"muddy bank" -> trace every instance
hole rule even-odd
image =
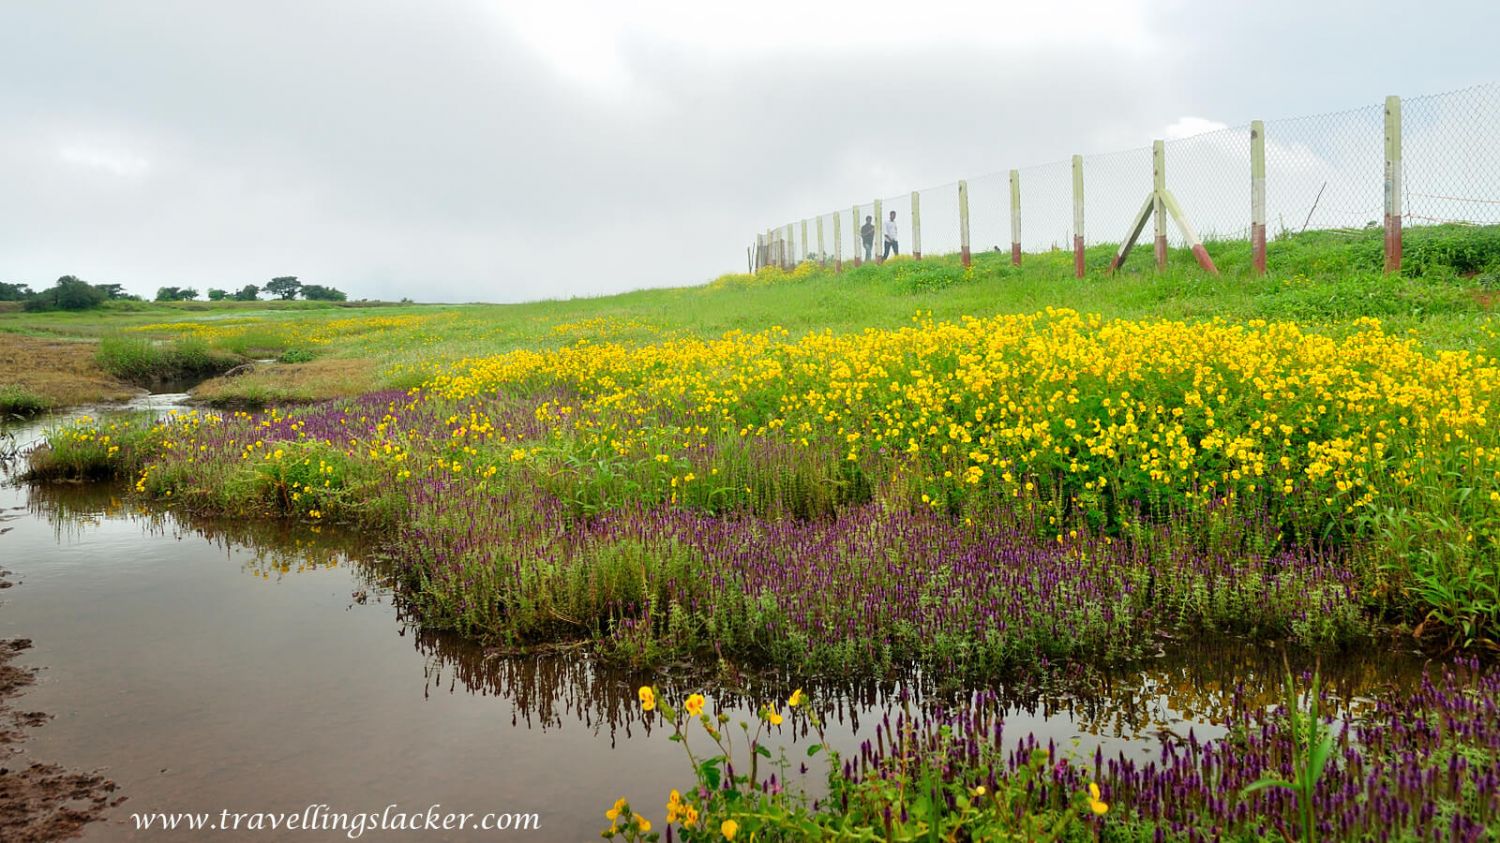
[[[378,390],[385,384],[374,361],[357,358],[319,358],[303,362],[258,361],[239,372],[232,372],[203,381],[191,391],[194,401],[218,410],[231,411],[237,410],[256,411],[270,407],[307,405],[333,399],[358,397]]]
[[[52,409],[85,404],[126,400],[141,390],[104,371],[97,359],[98,344],[94,341],[34,337],[10,333],[0,333],[0,387],[11,387],[36,396]]]
[[[106,811],[124,800],[116,794],[116,785],[99,774],[66,769],[58,765],[30,759],[22,747],[29,729],[43,725],[50,718],[46,713],[26,710],[19,698],[35,680],[36,669],[15,664],[18,656],[32,645],[29,639],[0,640],[0,755],[0,838],[11,843],[29,843],[67,839],[79,835],[87,824],[103,818]],[[0,590],[14,585],[0,569]]]

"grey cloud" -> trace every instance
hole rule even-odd
[[[8,47],[0,53],[0,108],[11,124],[0,145],[0,278],[40,284],[68,272],[150,293],[159,284],[238,285],[289,272],[369,297],[506,301],[691,283],[742,267],[744,245],[757,229],[874,197],[1083,152],[1141,145],[1184,114],[1231,122],[1365,102],[1375,91],[1452,84],[1480,61],[1452,53],[1470,35],[1420,23],[1414,30],[1432,42],[1410,48],[1429,61],[1333,76],[1336,61],[1309,48],[1338,52],[1340,31],[1278,32],[1304,12],[1294,5],[1202,14],[1175,3],[1153,7],[1148,24],[1170,50],[1101,42],[1069,50],[1050,39],[1036,46],[998,49],[930,42],[878,50],[839,49],[833,32],[828,50],[724,51],[631,35],[619,45],[629,82],[596,90],[563,77],[497,16],[467,3],[118,3],[8,4],[0,12]],[[1367,39],[1383,37],[1377,7],[1348,18],[1347,63],[1361,63]],[[1323,83],[1297,71],[1298,64],[1329,75]],[[1343,19],[1319,13],[1319,27]]]

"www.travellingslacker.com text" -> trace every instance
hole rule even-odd
[[[353,812],[333,811],[328,804],[316,803],[296,812],[238,812],[225,809],[218,812],[144,812],[131,814],[131,823],[136,831],[195,832],[280,831],[335,832],[351,840],[358,839],[368,832],[408,831],[415,832],[464,831],[524,832],[540,830],[540,815],[536,813],[514,812],[464,812],[444,810],[440,804],[434,804],[423,810],[404,810],[397,804],[390,804],[380,811]]]

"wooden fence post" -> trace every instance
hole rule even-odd
[[[1085,220],[1083,160],[1081,155],[1073,155],[1072,160],[1073,198],[1073,242],[1075,278],[1084,278],[1085,266],[1084,250],[1085,246],[1084,228]]]
[[[790,269],[795,267],[796,261],[794,249],[793,228],[792,224],[788,223],[785,227],[784,250],[784,268]]]
[[[838,211],[834,211],[834,272],[837,273],[843,272],[843,231],[840,231],[841,226],[838,222]]]
[[[971,265],[971,256],[969,226],[969,208],[967,182],[961,179],[958,183],[959,225],[962,264],[967,268]]]
[[[1019,171],[1012,168],[1009,173],[1010,197],[1011,245],[1012,264],[1019,267],[1021,263],[1021,241],[1020,196]]]
[[[1256,120],[1251,123],[1251,232],[1252,260],[1255,271],[1258,275],[1265,275],[1267,270],[1266,259],[1265,149],[1264,126],[1262,121]]]
[[[921,260],[920,204],[918,191],[912,191],[911,196],[912,209],[911,214],[912,246],[912,255],[915,260]]]
[[[836,273],[842,273],[842,242],[840,216],[836,211],[832,216],[833,220],[834,264]]]
[[[860,230],[861,226],[859,218],[859,206],[855,205],[852,209],[852,224],[851,233],[855,248],[853,259],[853,263],[856,268],[860,266],[862,262],[861,255],[862,244]]]
[[[1163,198],[1166,189],[1165,184],[1164,141],[1156,139],[1153,143],[1153,205],[1155,244],[1155,258],[1158,271],[1165,271],[1167,260],[1167,213]]]
[[[1213,275],[1219,274],[1216,268],[1196,232],[1175,197],[1170,191],[1163,191],[1157,199],[1165,205],[1169,213],[1176,222],[1185,240],[1189,245],[1194,256],[1201,268]]]
[[[818,260],[820,266],[827,266],[824,235],[823,216],[820,214],[816,219],[817,248]]]
[[[884,227],[884,220],[881,200],[877,198],[873,201],[874,217],[874,224],[876,229],[874,241],[874,250],[876,263],[883,263],[885,258],[883,253],[884,239],[883,235]]]
[[[799,261],[807,258],[810,251],[808,233],[808,221],[804,218],[801,222],[801,248],[798,254]]]
[[[1385,103],[1385,176],[1384,181],[1385,203],[1385,271],[1389,273],[1400,272],[1402,257],[1402,148],[1401,103],[1399,96],[1387,96]]]
[[[1151,215],[1158,200],[1158,194],[1153,190],[1146,198],[1141,208],[1133,219],[1129,233],[1121,243],[1113,260],[1108,271],[1113,274],[1122,267],[1138,239]]]

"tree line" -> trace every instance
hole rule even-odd
[[[65,310],[84,310],[102,306],[106,301],[117,300],[141,301],[142,297],[124,292],[121,284],[91,284],[71,275],[60,277],[54,286],[40,291],[33,291],[28,284],[0,282],[0,301],[20,301],[28,311]],[[263,292],[276,299],[288,301],[300,298],[312,301],[347,301],[347,294],[330,286],[301,283],[296,276],[280,276],[272,279],[263,286],[248,284],[234,292],[218,288],[208,288],[206,297],[211,301],[258,301]],[[192,287],[165,286],[160,288],[153,299],[159,302],[198,300],[200,291]]]

